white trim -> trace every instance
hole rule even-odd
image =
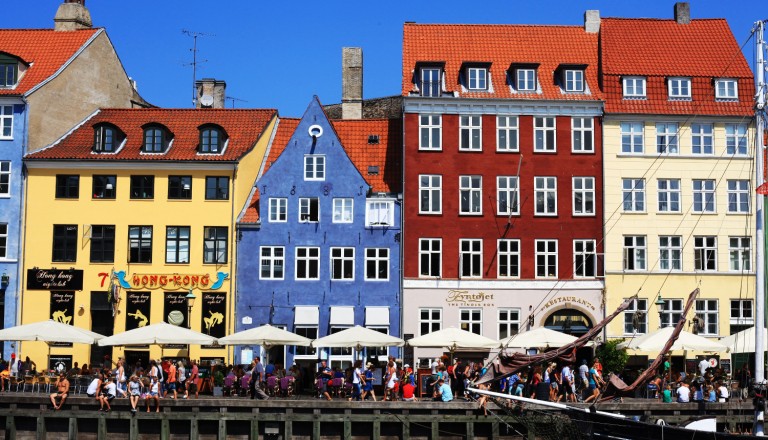
[[[365,281],[376,282],[386,282],[390,280],[390,274],[391,270],[390,261],[390,248],[386,247],[366,247],[364,250],[364,257],[363,276]],[[368,277],[368,262],[374,262],[378,270],[379,265],[385,264],[387,269],[387,278],[372,278]],[[376,255],[372,258],[368,257],[368,250],[376,250]],[[386,252],[386,259],[382,258],[378,253],[384,249]]]
[[[319,280],[322,272],[321,263],[321,248],[318,246],[296,246],[294,249],[294,281],[315,281]],[[307,252],[307,256],[301,260],[306,261],[307,266],[306,270],[307,276],[310,273],[309,268],[309,263],[314,260],[318,262],[317,277],[312,277],[298,278],[298,269],[299,263],[298,250],[301,249],[305,249],[309,250],[313,249],[317,249],[318,253],[316,258],[309,255],[309,252]]]
[[[553,279],[559,277],[559,239],[534,239],[534,268],[535,278],[540,279]],[[545,258],[545,265],[546,269],[550,269],[550,265],[546,261],[546,260],[554,254],[554,273],[548,273],[544,275],[538,275],[538,259],[540,256]],[[538,250],[538,243],[545,243],[546,248],[541,254]],[[555,245],[554,252],[548,250],[549,246],[553,241]]]
[[[355,322],[354,311],[354,306],[331,306],[330,311],[329,326],[354,326]]]
[[[595,99],[566,101],[567,100],[549,100],[503,99],[462,98],[460,101],[453,98],[427,98],[414,96],[404,98],[404,113],[435,114],[496,114],[544,116],[585,116],[602,117],[603,101]],[[521,94],[523,98],[530,93]]]
[[[542,290],[547,291],[555,289],[566,290],[598,290],[605,287],[604,281],[600,280],[555,280],[551,279],[527,280],[469,280],[465,279],[459,280],[454,280],[436,279],[433,277],[419,279],[407,279],[403,280],[403,288],[417,288],[431,289],[437,288],[446,289],[503,289],[526,290]]]
[[[354,219],[354,199],[351,197],[334,197],[332,200],[332,223],[337,223],[346,224],[353,223]],[[347,200],[350,204],[349,207],[349,211],[350,215],[348,220],[344,220],[344,214],[346,211]],[[340,218],[337,222],[336,215],[337,201],[339,202],[340,212]]]
[[[691,100],[692,96],[692,77],[686,77],[674,76],[667,78],[668,98],[670,100]],[[681,94],[673,95],[673,82],[678,82],[679,88],[682,89],[683,82],[687,82],[687,94]]]
[[[419,182],[419,192],[418,197],[419,209],[418,213],[426,215],[437,215],[442,214],[442,196],[443,192],[442,187],[442,175],[438,174],[418,174]],[[430,194],[429,201],[434,201],[431,195],[434,190],[438,190],[439,204],[438,202],[439,208],[437,211],[423,211],[421,202],[422,200],[422,191],[426,191]],[[425,187],[422,186],[422,178],[425,177],[429,179],[429,186]],[[431,186],[433,178],[439,178],[439,186],[435,187]],[[433,204],[431,202],[429,207]]]
[[[319,326],[319,306],[295,306],[294,311],[294,326]]]
[[[483,335],[483,307],[459,307],[458,328],[465,330],[462,328],[462,324],[466,323],[468,328],[466,331],[476,334]],[[479,325],[480,332],[476,333],[471,330],[471,325]],[[468,320],[463,320],[461,315],[464,311],[469,312]],[[473,320],[473,312],[479,312],[479,321]]]
[[[459,247],[458,251],[459,257],[459,266],[458,274],[461,279],[477,279],[483,277],[483,239],[473,238],[459,238]],[[465,258],[466,257],[470,258],[470,274],[465,276],[462,272]],[[479,256],[479,261],[477,269],[472,263],[472,260],[475,256]],[[466,242],[469,246],[469,250],[465,252],[461,249]],[[474,251],[474,246],[477,242],[481,245],[479,251]],[[479,275],[473,275],[476,269],[478,274]]]
[[[365,326],[368,327],[374,326],[381,327],[390,327],[390,308],[387,306],[365,306]]]
[[[329,280],[333,282],[351,282],[355,281],[356,269],[356,256],[355,247],[334,246],[329,248]],[[342,264],[341,277],[339,278],[334,278],[334,261],[336,258]],[[352,266],[351,277],[344,277],[344,266],[351,261]],[[334,258],[334,250],[341,250],[340,255]],[[345,255],[347,250],[352,250],[352,256],[348,257]]]

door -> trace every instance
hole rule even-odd
[[[107,336],[112,336],[114,332],[114,318],[112,315],[112,307],[109,301],[108,292],[102,291],[91,292],[91,331]],[[95,343],[91,347],[90,365],[103,365],[105,356],[112,358],[113,350],[112,346],[99,346]]]

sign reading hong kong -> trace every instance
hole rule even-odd
[[[156,289],[173,290],[182,289],[217,290],[221,288],[224,282],[230,275],[223,272],[218,272],[214,275],[206,274],[135,274],[127,275],[125,271],[115,271],[113,276],[115,280],[121,288],[134,290],[141,289]],[[101,275],[108,277],[107,273]]]
[[[83,271],[71,269],[64,270],[60,269],[46,269],[35,268],[27,270],[27,290],[62,290],[71,291],[75,290],[80,291],[83,289]]]
[[[449,306],[466,306],[470,305],[477,306],[494,306],[494,296],[495,295],[483,292],[471,292],[467,290],[449,290],[446,300]]]

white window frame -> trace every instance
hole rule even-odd
[[[497,152],[519,152],[519,120],[518,116],[497,116]]]
[[[420,95],[424,97],[440,97],[442,90],[442,69],[438,67],[422,67],[420,70],[420,82],[419,86],[420,90]],[[437,83],[436,91],[433,84]],[[427,87],[425,87],[425,82],[427,83]]]
[[[519,208],[519,178],[516,176],[497,176],[497,215],[517,215],[520,213]]]
[[[478,175],[464,175],[459,177],[459,215],[482,215],[482,176]],[[463,201],[466,197],[466,209]]]
[[[8,240],[9,234],[8,229],[8,223],[0,223],[0,261],[7,260],[8,258]]]
[[[754,321],[755,317],[753,300],[749,299],[730,299],[730,325],[754,325]],[[746,312],[748,308],[749,312],[748,317]],[[749,303],[749,308],[744,306]],[[736,316],[734,316],[734,311],[736,311]]]
[[[0,139],[5,140],[13,140],[13,128],[14,126],[13,121],[14,117],[13,112],[13,105],[0,105]],[[8,133],[6,135],[6,128]]]
[[[595,216],[595,177],[572,177],[572,216]]]
[[[669,77],[667,83],[668,81],[668,95],[670,100],[690,100],[692,95],[691,94],[691,78],[687,77]]]
[[[319,223],[320,219],[320,202],[319,198],[315,197],[303,197],[299,199],[299,215],[298,219],[299,223]],[[316,220],[312,220],[312,200],[316,201],[317,211]]]
[[[663,155],[679,155],[679,147],[678,124],[673,122],[660,122],[656,124],[656,153]]]
[[[10,198],[11,194],[12,174],[12,166],[13,166],[11,161],[0,161],[0,187],[5,184],[8,190],[0,192],[0,198]]]
[[[324,181],[326,173],[326,164],[325,155],[319,155],[314,154],[310,155],[304,155],[304,181]]]
[[[587,279],[596,278],[597,274],[597,258],[596,241],[592,239],[573,239],[573,278],[585,278]],[[586,267],[584,264],[580,269],[578,262],[580,258],[585,262],[591,259],[593,265],[591,265],[593,273],[591,274],[586,273]]]
[[[549,176],[538,176],[534,178],[535,204],[536,202],[535,216],[557,216],[557,177]],[[547,202],[550,198],[554,202],[553,209],[550,210],[549,205]],[[542,202],[540,207],[539,201],[540,197]]]
[[[423,308],[419,308],[419,336],[434,332],[442,329],[442,308],[430,307],[425,307]],[[426,333],[422,331],[422,325],[426,325],[430,328]],[[424,317],[424,312],[428,313],[426,317]],[[438,317],[433,316],[437,312]]]
[[[747,272],[751,271],[751,237],[747,236],[729,236],[729,270],[732,272]]]
[[[390,277],[390,248],[365,248],[364,273],[364,279],[367,281],[389,281]],[[370,278],[368,270],[369,264],[372,264],[375,268],[374,273],[376,275]],[[379,276],[381,267],[386,268],[386,277],[384,278]]]
[[[623,212],[630,213],[642,213],[646,212],[646,194],[645,179],[639,178],[622,178],[622,190]]]
[[[727,212],[733,214],[749,214],[751,211],[751,200],[750,181],[738,179],[730,180],[727,180],[727,195],[728,205]]]
[[[637,99],[646,98],[646,78],[644,77],[632,76],[634,77],[626,77],[622,78],[623,97],[630,99]]]
[[[566,69],[563,76],[564,82],[564,91],[571,93],[582,93],[585,91],[585,87],[584,70],[578,69]]]
[[[624,328],[623,330],[625,335],[642,334],[647,333],[648,327],[648,299],[644,298],[635,298],[630,301],[629,305],[624,312]],[[641,312],[642,318],[640,325],[641,328],[636,331],[634,330],[632,321],[636,312]],[[626,331],[630,329],[633,331]]]
[[[683,244],[681,236],[676,236],[659,236],[659,269],[665,271],[681,271],[683,262],[682,257]]]
[[[482,151],[482,117],[479,115],[459,115],[459,151]]]
[[[537,78],[536,69],[523,68],[519,68],[515,70],[515,84],[517,92],[533,92],[537,90]]]
[[[623,271],[646,271],[648,266],[647,261],[647,237],[644,235],[624,235],[623,252]]]
[[[660,327],[664,327],[675,326],[682,316],[683,306],[683,299],[661,299],[664,303],[664,310],[660,314],[661,321],[660,322]]]
[[[287,222],[287,208],[288,198],[269,198],[269,222],[282,223]]]
[[[713,124],[701,123],[691,123],[692,149],[692,154],[697,155],[705,155],[710,156],[714,154],[714,129]]]
[[[572,117],[572,153],[594,153],[594,122],[592,118],[588,117]]]
[[[697,299],[695,302],[695,315],[701,320],[703,320],[703,329],[698,332],[699,335],[710,336],[717,336],[719,333],[719,301],[716,299]]]
[[[497,242],[497,277],[501,279],[515,279],[520,278],[521,267],[520,264],[520,239],[498,239]],[[504,272],[507,274],[502,274]]]
[[[332,206],[333,208],[333,214],[332,223],[353,223],[354,215],[354,198],[333,198]]]
[[[442,238],[419,238],[419,277],[424,278],[442,277]],[[438,259],[437,274],[433,274],[434,272],[432,265],[432,260],[436,253]],[[423,274],[424,270],[423,263],[424,257],[427,257],[427,261],[429,262],[429,274]],[[427,244],[427,249],[424,248],[424,244]]]
[[[296,346],[295,349],[294,359],[311,359],[316,360],[318,356],[317,353],[317,348],[312,346],[308,346],[304,347],[300,346]],[[314,330],[314,337],[310,337],[309,339],[317,339],[319,336],[319,325],[295,325],[293,332],[303,336],[305,335],[309,336],[311,335],[302,330]],[[305,353],[299,354],[300,351]]]
[[[536,266],[535,270],[537,279],[554,279],[558,278],[558,240],[554,239],[537,239],[535,242],[535,258]],[[540,244],[544,246],[544,248],[540,250]]]
[[[485,67],[467,67],[467,89],[475,91],[476,90],[488,90],[488,69]]]
[[[442,151],[442,115],[428,114],[419,114],[419,150],[434,151]]]
[[[521,320],[521,309],[517,308],[512,308],[502,307],[497,310],[497,340],[505,339],[518,333],[520,328]]]
[[[658,212],[681,213],[681,201],[682,197],[681,188],[681,179],[657,179],[657,206]]]
[[[442,175],[419,175],[419,214],[442,214]],[[428,209],[424,211],[424,204],[425,198],[428,203]],[[433,209],[436,203],[436,209]]]
[[[355,281],[355,247],[330,247],[329,252],[329,279],[332,281]],[[342,264],[341,271],[339,278],[336,276],[335,271],[338,264]],[[351,271],[350,275],[345,276],[346,268],[351,264]]]
[[[738,100],[738,81],[733,78],[720,78],[715,81],[715,95],[716,99],[721,100]]]
[[[726,154],[732,155],[745,156],[748,154],[748,141],[747,137],[748,127],[746,124],[725,124]]]
[[[534,131],[534,153],[556,153],[557,149],[556,121],[556,117],[533,117]]]
[[[483,308],[461,308],[459,311],[459,328],[466,331],[482,336],[483,322]]]
[[[459,239],[459,275],[461,279],[470,278],[482,278],[483,272],[483,239]],[[464,270],[466,264],[469,271],[466,274]]]
[[[312,246],[296,246],[295,251],[294,278],[297,281],[310,281],[319,280],[321,272],[320,261],[320,247]],[[307,277],[299,278],[298,274],[300,262],[306,267]],[[310,277],[311,272],[310,268],[312,261],[316,262],[317,268],[317,277]],[[304,256],[299,256],[300,250],[304,250],[308,253]],[[317,255],[313,255],[311,254],[313,250],[317,250]]]
[[[285,247],[281,246],[260,246],[259,255],[259,279],[266,280],[285,280]],[[275,276],[275,268],[279,265],[276,263],[282,263],[282,276]],[[265,276],[262,270],[266,262],[269,266],[269,275]],[[277,256],[275,252],[278,250],[282,251],[282,256]],[[267,255],[265,255],[265,251],[269,251]]]
[[[713,179],[693,179],[692,182],[693,204],[692,212],[702,214],[713,214],[717,212],[716,197],[716,181]]]
[[[395,205],[394,200],[384,200],[368,199],[366,202],[366,227],[395,227]]]
[[[624,154],[644,154],[644,130],[645,126],[644,122],[632,121],[625,121],[620,123],[620,129],[622,152]]]
[[[694,268],[696,271],[707,272],[716,272],[718,269],[718,263],[717,236],[694,236]]]

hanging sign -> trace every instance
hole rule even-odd
[[[151,296],[150,292],[128,292],[126,295],[127,302],[126,307],[126,331],[143,327],[149,324],[149,319],[151,311]]]
[[[184,290],[194,289],[201,290],[218,290],[222,288],[224,281],[229,278],[229,274],[224,272],[218,272],[215,274],[157,274],[153,273],[147,274],[128,274],[123,270],[116,270],[113,275],[114,279],[122,289],[130,289],[141,290],[145,289]],[[102,283],[108,274],[101,272]]]
[[[186,296],[186,292],[165,292],[164,301],[164,321],[172,325],[183,327],[188,327],[188,312]],[[167,344],[165,348],[184,348],[187,346],[183,344]]]
[[[201,326],[202,332],[213,337],[220,338],[226,336],[226,294],[219,292],[204,292],[202,296],[202,319]]]
[[[81,291],[83,288],[83,270],[68,269],[64,270],[60,269],[44,269],[34,268],[27,270],[27,290],[74,290]]]
[[[50,310],[50,319],[63,324],[70,325],[74,325],[75,299],[75,293],[71,291],[51,291]],[[57,342],[50,345],[64,347],[71,347],[72,343],[67,343]]]

